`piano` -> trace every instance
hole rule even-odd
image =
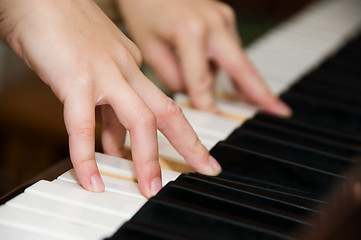
[[[360,235],[357,226],[361,218],[361,188],[359,160],[361,141],[360,69],[359,64],[361,56],[361,0],[327,0],[316,2],[272,31],[247,49],[247,53],[269,85],[271,89],[293,108],[294,113],[291,119],[280,118],[263,113],[251,106],[223,99],[218,101],[219,107],[230,118],[210,115],[187,108],[187,98],[179,95],[176,99],[201,139],[224,168],[218,177],[210,177],[191,172],[183,173],[170,169],[172,165],[187,167],[186,163],[175,153],[160,134],[159,141],[162,164],[163,189],[154,197],[148,200],[139,193],[132,161],[96,153],[96,159],[107,190],[103,193],[91,193],[82,189],[72,168],[51,181],[41,180],[26,188],[24,192],[3,203],[0,207],[0,239],[359,239]],[[231,94],[227,77],[221,73],[219,90]]]

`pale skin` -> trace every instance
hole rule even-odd
[[[236,22],[233,10],[227,5],[219,1],[211,0],[117,0],[119,8],[133,39],[142,52],[145,62],[150,65],[172,91],[182,91],[186,90],[194,107],[203,110],[217,112],[215,105],[214,91],[213,87],[215,74],[214,67],[224,69],[233,80],[234,85],[242,99],[257,105],[269,112],[281,115],[290,115],[290,109],[270,92],[242,50],[239,37],[236,28]]]
[[[142,55],[138,47],[123,34],[91,0],[0,0],[0,34],[20,57],[27,63],[52,90],[64,105],[64,119],[69,138],[69,146],[72,163],[82,186],[89,191],[100,192],[104,191],[104,186],[95,162],[94,154],[95,142],[95,107],[101,106],[103,128],[102,133],[102,145],[105,153],[121,157],[125,155],[123,146],[126,129],[130,132],[132,153],[140,189],[144,196],[151,197],[161,189],[161,178],[158,160],[157,128],[163,133],[177,150],[196,171],[209,175],[217,175],[221,170],[220,166],[201,143],[178,106],[143,75],[139,68],[142,61]],[[201,41],[196,43],[197,48],[189,43],[174,45],[181,59],[179,64],[159,46],[160,51],[171,61],[168,73],[159,72],[168,84],[172,86],[171,77],[175,78],[174,89],[184,86],[194,94],[206,94],[195,106],[201,109],[209,109],[209,87],[207,59],[215,60],[219,66],[227,66],[232,63],[229,70],[233,77],[240,71],[231,72],[239,58],[241,51],[236,42],[235,34],[230,26],[229,33],[225,38],[201,34]],[[279,99],[270,94],[251,66],[241,60],[240,64],[245,67],[244,76],[239,80],[242,90],[254,92],[249,94],[251,100],[259,104],[267,110],[280,114],[287,115],[287,109],[282,109]],[[204,16],[197,2],[193,8],[192,1],[178,0],[171,1],[163,0],[146,1],[136,0],[120,2],[125,11],[132,11],[135,3],[139,3],[140,12],[150,4],[155,12],[161,2],[175,2],[173,10],[182,9],[182,13],[189,13],[190,17],[197,15]],[[144,29],[144,34],[132,31],[135,40],[137,35],[152,39],[152,44],[160,39],[168,45],[175,43],[166,37],[169,26],[156,28],[144,23],[158,14],[154,12],[138,21]],[[223,60],[227,55],[218,56],[221,49],[215,47],[218,41],[229,41],[238,53],[229,60]],[[153,61],[146,50],[146,43],[137,42],[147,61]],[[199,0],[199,4],[203,3],[210,8],[218,7],[213,0]],[[196,69],[191,63],[186,63],[186,59],[191,60],[203,60]],[[127,17],[127,23],[137,28],[138,22]],[[205,18],[201,20],[206,24],[209,18]],[[199,83],[201,88],[193,90]],[[159,24],[155,18],[153,24]],[[196,74],[198,68],[203,69]],[[224,28],[221,33],[228,31]]]

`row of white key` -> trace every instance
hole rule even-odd
[[[26,189],[24,193],[19,195],[0,207],[0,239],[100,239],[111,236],[121,225],[135,214],[144,204],[147,200],[140,194],[138,186],[136,182],[131,180],[135,178],[134,166],[131,161],[96,153],[96,158],[106,189],[104,193],[94,193],[86,191],[80,186],[73,169],[61,175],[55,180],[51,182],[43,180],[38,182]],[[163,185],[176,178],[180,173],[167,170],[162,170]]]
[[[247,49],[247,54],[254,63],[258,70],[274,93],[278,94],[284,91],[304,74],[309,72],[336,50],[349,38],[353,36],[361,26],[361,19],[360,15],[361,5],[361,1],[357,0],[331,0],[327,1],[320,1],[312,5],[285,23],[275,28],[267,35],[254,43],[251,47]]]

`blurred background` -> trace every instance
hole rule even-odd
[[[28,180],[39,174],[61,160],[69,156],[67,136],[63,120],[63,107],[47,86],[25,65],[21,59],[14,54],[7,44],[0,40],[0,196],[1,196]],[[292,1],[282,0],[223,0],[234,7],[237,16],[239,31],[245,47],[279,22],[283,21],[312,0],[296,0]],[[111,0],[96,0],[98,4],[116,24],[121,25],[121,17],[116,13],[115,3]],[[151,78],[155,79],[147,67],[143,66],[143,71]],[[96,151],[102,151],[99,141],[99,135],[97,135]]]

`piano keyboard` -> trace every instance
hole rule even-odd
[[[156,196],[151,199],[125,224],[109,239],[257,239],[297,239],[298,230],[312,226],[311,216],[326,214],[319,209],[330,204],[323,198],[331,192],[331,187],[348,180],[347,174],[361,155],[361,120],[359,116],[361,112],[360,96],[361,84],[361,73],[359,65],[361,61],[361,34],[310,73],[289,88],[281,97],[287,103],[295,110],[292,119],[285,119],[261,113],[257,114],[232,132],[228,138],[217,143],[210,152],[219,162],[224,170],[218,177],[209,177],[194,173],[181,174],[176,180],[168,183]],[[335,90],[350,87],[355,91],[349,92]],[[322,88],[314,88],[312,84],[317,84],[322,82]],[[323,82],[325,74],[330,82]],[[360,204],[355,211],[361,210]],[[342,209],[348,206],[337,206]]]
[[[158,195],[148,201],[139,194],[132,162],[97,153],[96,158],[106,189],[103,194],[84,191],[80,186],[72,169],[52,181],[40,181],[29,187],[21,194],[0,206],[0,239],[223,239],[294,239],[292,232],[299,227],[309,226],[306,216],[319,213],[317,206],[325,204],[322,198],[333,183],[346,178],[343,173],[356,161],[352,158],[360,153],[361,125],[358,91],[360,71],[355,64],[360,61],[360,39],[353,42],[336,55],[336,50],[355,35],[361,24],[360,10],[361,1],[353,0],[340,1],[330,0],[316,3],[251,46],[247,52],[273,91],[281,96],[295,110],[292,119],[284,119],[257,112],[256,108],[242,104],[240,111],[234,110],[237,105],[226,100],[219,101],[222,111],[238,116],[241,121],[208,114],[185,108],[184,112],[202,140],[221,164],[224,170],[219,177],[207,177],[195,173],[181,174],[175,171],[163,169],[162,174],[164,187]],[[182,160],[160,135],[160,152],[163,157],[182,164]],[[312,71],[298,82],[294,83],[300,76]],[[177,103],[184,105],[184,98]],[[321,65],[325,58],[331,59]],[[341,94],[350,89],[350,94]],[[220,76],[222,83],[226,77]],[[350,68],[345,62],[351,62]]]

